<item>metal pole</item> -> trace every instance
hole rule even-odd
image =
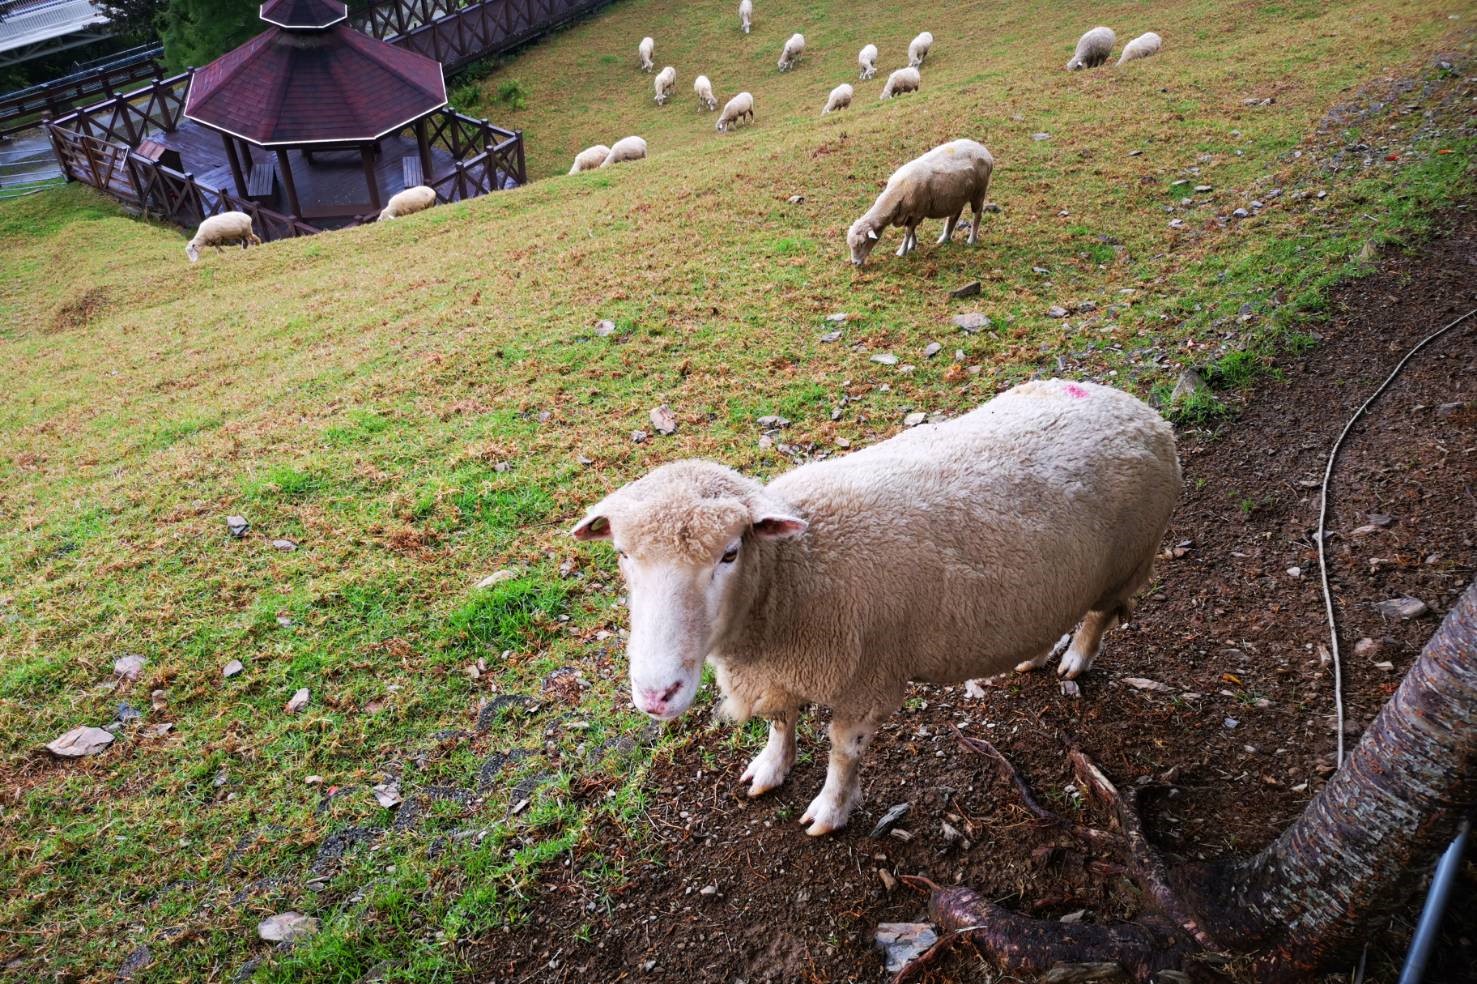
[[[1463,819],[1456,837],[1442,856],[1438,864],[1399,979],[1399,984],[1421,984],[1432,949],[1436,943],[1448,896],[1457,872],[1461,865],[1471,821]]]

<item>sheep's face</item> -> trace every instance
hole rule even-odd
[[[803,534],[807,523],[782,508],[774,510],[759,486],[720,466],[686,462],[661,468],[605,499],[571,533],[580,540],[609,540],[616,550],[629,598],[630,628],[628,646],[633,705],[656,720],[674,720],[690,706],[699,687],[703,661],[732,618],[742,618],[737,596],[742,592],[743,575],[758,540],[792,538]]]
[[[1076,71],[1081,69],[1085,66],[1080,58],[1074,57],[1065,66],[1067,71]]]
[[[865,219],[859,219],[848,230],[847,239],[853,265],[860,267],[864,264],[880,237],[878,229]]]
[[[190,263],[194,263],[198,261],[199,257],[199,249],[193,241],[186,244],[185,251]]]

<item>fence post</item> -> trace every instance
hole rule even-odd
[[[517,180],[520,187],[527,183],[525,155],[523,131],[515,130],[516,148],[517,172]]]

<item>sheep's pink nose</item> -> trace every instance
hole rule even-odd
[[[681,681],[671,684],[664,692],[643,689],[637,689],[634,702],[639,709],[650,715],[660,717],[667,713],[670,702],[681,689]]]

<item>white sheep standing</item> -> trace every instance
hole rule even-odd
[[[726,103],[720,115],[715,128],[720,132],[725,132],[736,127],[739,121],[746,119],[752,123],[754,117],[753,98],[750,92],[745,91],[737,94]]]
[[[870,209],[854,222],[847,232],[847,240],[853,264],[862,266],[884,230],[890,226],[901,226],[907,231],[896,255],[904,256],[916,246],[916,228],[924,219],[941,218],[946,222],[938,244],[950,241],[965,207],[973,207],[973,217],[968,238],[969,245],[975,243],[994,165],[992,154],[981,144],[969,139],[960,139],[939,146],[898,168],[892,175]]]
[[[934,40],[931,32],[925,31],[915,37],[909,45],[909,67],[921,68],[930,50]]]
[[[214,246],[219,252],[224,245],[234,245],[238,243],[245,249],[250,245],[260,245],[262,240],[254,234],[251,216],[239,211],[228,211],[207,217],[199,224],[195,236],[186,244],[185,251],[190,263],[198,262],[200,248]]]
[[[600,168],[611,153],[611,148],[604,145],[594,145],[579,152],[574,158],[573,165],[568,173],[573,174]]]
[[[858,55],[858,63],[860,67],[860,80],[870,80],[876,75],[876,63],[878,56],[878,50],[875,44],[870,43],[861,49]]]
[[[787,71],[793,68],[805,51],[805,39],[803,35],[795,32],[786,42],[778,62],[778,67],[781,72]]]
[[[653,58],[654,54],[654,39],[648,36],[643,38],[639,43],[638,47],[639,65],[641,70],[649,73],[653,71],[655,67]]]
[[[854,93],[853,86],[847,83],[842,83],[833,89],[829,95],[827,102],[821,114],[825,115],[837,110],[848,108],[851,104]]]
[[[642,137],[633,135],[623,138],[612,145],[608,154],[600,167],[608,167],[618,163],[628,162],[643,159],[647,156],[647,143]]]
[[[1070,71],[1096,67],[1106,62],[1116,41],[1116,35],[1110,27],[1098,26],[1083,34],[1077,44],[1072,58],[1066,65],[1066,69]]]
[[[698,75],[694,82],[694,89],[701,107],[708,111],[717,110],[717,101],[710,81],[706,75]]]
[[[1127,43],[1122,50],[1117,66],[1121,66],[1130,61],[1149,57],[1158,53],[1162,46],[1162,39],[1156,32],[1146,32]]]
[[[665,67],[654,77],[654,97],[657,105],[664,105],[671,95],[675,88],[677,70],[671,65]]]
[[[436,204],[436,192],[428,186],[418,185],[405,189],[391,197],[378,216],[378,221],[385,221],[410,215],[430,208]]]
[[[740,0],[738,11],[742,31],[746,34],[750,34],[753,9],[752,0]]]
[[[861,798],[859,762],[876,730],[901,706],[910,680],[953,685],[970,678],[1039,666],[1061,636],[1077,627],[1057,672],[1071,679],[1091,668],[1106,630],[1131,617],[1133,596],[1148,579],[1182,482],[1172,429],[1155,411],[1128,393],[1091,383],[1046,380],[1023,383],[954,421],[919,426],[859,452],[795,468],[765,485],[711,461],[683,461],[660,467],[598,502],[571,532],[580,540],[611,540],[630,597],[628,653],[633,704],[652,718],[671,721],[692,705],[706,660],[714,665],[725,717],[741,722],[757,715],[770,721],[768,744],[741,775],[752,797],[782,785],[795,759],[797,715],[807,702],[832,709],[826,783],[801,818],[813,836],[843,827]]]
[[[890,99],[897,95],[917,91],[921,85],[921,74],[917,68],[905,67],[893,71],[889,76],[879,97],[880,101]]]

